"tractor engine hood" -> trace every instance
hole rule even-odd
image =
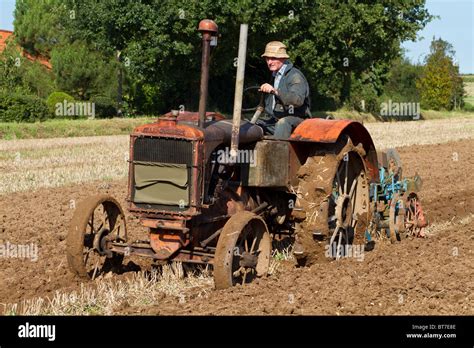
[[[218,142],[224,144],[230,144],[232,136],[232,120],[222,120],[213,123],[206,127],[204,131],[206,141],[214,142]],[[247,121],[241,121],[240,125],[239,136],[239,143],[245,144],[255,142],[263,138],[263,130],[262,128]]]
[[[232,120],[226,120],[220,113],[206,112],[206,121],[203,128],[198,127],[198,113],[194,112],[182,112],[176,116],[171,113],[168,113],[161,117],[155,122],[136,127],[132,135],[138,135],[160,137],[166,137],[179,138],[191,140],[205,140],[206,143],[230,144],[232,135]],[[262,128],[247,121],[242,121],[240,125],[239,138],[239,143],[249,143],[257,141],[263,138],[263,132]]]

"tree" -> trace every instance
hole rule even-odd
[[[35,56],[40,55],[49,57],[53,47],[65,39],[62,36],[64,33],[59,21],[67,15],[65,7],[61,4],[61,0],[17,0],[15,5],[14,20],[15,35],[18,43],[29,53]]]
[[[15,42],[9,41],[4,51],[0,55],[0,88],[7,90],[11,90],[23,84],[22,73],[22,65],[26,62],[26,58],[21,56],[19,50],[15,46]]]
[[[420,97],[416,84],[416,82],[421,76],[423,69],[422,65],[413,65],[407,58],[399,57],[393,61],[393,63],[387,76],[387,81],[384,85],[384,94],[391,99],[398,99],[399,101],[420,102]]]
[[[113,74],[114,69],[113,62],[109,61],[99,52],[90,51],[88,47],[84,42],[77,41],[71,44],[63,45],[54,49],[51,54],[52,60],[53,71],[56,77],[56,83],[58,88],[63,91],[67,91],[80,100],[88,100],[91,96],[99,94],[105,94],[114,83]]]
[[[58,57],[73,63],[73,56],[66,52],[58,53],[59,49],[80,49],[73,44],[79,40],[86,45],[92,61],[97,50],[105,62],[116,60],[120,63],[112,73],[115,77],[116,95],[120,96],[120,80],[123,73],[126,86],[123,97],[139,111],[148,110],[161,112],[184,105],[186,109],[195,109],[198,101],[201,45],[200,36],[196,29],[202,18],[213,18],[219,26],[220,34],[218,46],[212,50],[209,93],[209,106],[225,111],[232,110],[235,71],[234,60],[237,54],[239,27],[241,23],[249,23],[249,33],[246,82],[250,85],[266,82],[271,77],[261,56],[267,41],[280,40],[287,44],[291,58],[306,74],[314,95],[321,95],[334,99],[340,104],[350,100],[351,90],[370,83],[371,94],[381,93],[383,82],[392,60],[398,55],[400,41],[416,38],[416,34],[431,18],[424,6],[424,0],[382,0],[374,4],[369,0],[321,1],[299,0],[295,1],[277,0],[238,0],[230,2],[226,0],[147,0],[133,1],[123,0],[42,0],[18,0],[15,15],[15,30],[22,45],[33,51]],[[71,79],[67,92],[76,93],[94,84],[92,75],[77,66],[76,72],[82,70],[81,86],[75,86]],[[55,68],[58,80],[64,87],[66,77],[78,74],[65,71]],[[351,83],[354,78],[358,81],[354,88]],[[94,71],[98,71],[86,63]]]
[[[430,52],[425,61],[425,66],[421,77],[417,82],[417,88],[419,89],[421,97],[421,104],[423,108],[438,110],[443,109],[450,110],[457,106],[462,106],[464,93],[462,79],[459,74],[459,67],[455,65],[453,61],[455,53],[451,44],[441,39],[433,38],[430,48]]]
[[[431,18],[424,6],[424,1],[418,0],[412,2],[387,0],[374,4],[368,1],[347,0],[343,2],[332,0],[314,2],[303,0],[292,2],[280,0],[262,0],[257,3],[249,0],[228,1],[222,0],[191,1],[187,0],[145,0],[132,2],[123,0],[85,0],[80,2],[67,0],[66,7],[77,14],[73,22],[66,17],[64,25],[76,37],[84,38],[89,44],[113,54],[117,50],[121,52],[121,61],[130,63],[126,69],[133,78],[132,84],[157,85],[156,92],[160,93],[159,100],[166,100],[168,108],[184,104],[188,108],[196,107],[199,79],[200,36],[195,29],[202,18],[212,18],[218,23],[220,30],[219,44],[212,54],[210,84],[210,103],[227,111],[231,110],[232,100],[232,83],[235,74],[234,59],[237,53],[239,24],[246,21],[249,25],[247,81],[251,84],[260,83],[270,78],[260,55],[267,41],[277,39],[287,42],[292,59],[300,63],[311,84],[320,94],[331,95],[342,102],[350,97],[352,76],[358,79],[364,74],[370,75],[376,89],[380,90],[384,73],[388,71],[391,60],[397,56],[400,42],[404,40],[416,38],[416,34]]]
[[[295,54],[300,56],[303,64],[310,72],[314,81],[318,81],[318,88],[321,93],[334,95],[342,104],[350,97],[352,76],[359,80],[362,74],[375,73],[373,80],[374,87],[380,91],[385,73],[387,72],[393,59],[399,56],[400,42],[416,38],[416,32],[425,26],[428,21],[432,18],[424,7],[424,1],[381,1],[375,2],[349,0],[345,1],[330,0],[309,4],[309,15],[300,15],[298,28],[291,29],[289,43],[295,49]]]
[[[0,55],[0,88],[13,92],[16,88],[24,94],[33,94],[41,98],[46,98],[51,93],[54,88],[54,80],[51,72],[39,63],[35,61],[33,62],[21,55],[20,50],[16,45],[16,42],[12,40],[8,43],[6,48]]]

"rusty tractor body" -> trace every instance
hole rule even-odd
[[[124,256],[134,255],[148,257],[160,262],[176,261],[213,265],[216,288],[225,288],[238,283],[244,284],[267,274],[272,250],[272,239],[285,236],[296,240],[295,257],[301,265],[344,257],[348,246],[374,240],[386,226],[390,236],[390,219],[397,221],[397,234],[406,221],[403,212],[409,204],[398,203],[408,187],[395,184],[388,195],[380,180],[381,171],[390,172],[378,159],[373,141],[364,126],[358,122],[345,120],[305,119],[293,132],[288,140],[278,140],[264,135],[262,128],[249,121],[225,120],[222,115],[205,111],[210,43],[218,28],[212,21],[201,21],[200,28],[203,33],[203,64],[199,113],[171,111],[153,123],[137,127],[130,136],[130,147],[127,207],[130,214],[138,217],[148,237],[140,242],[127,239],[125,214],[115,198],[105,195],[93,196],[79,205],[73,218],[67,240],[69,265],[76,274],[91,278],[119,267]],[[389,206],[386,216],[376,209]],[[399,214],[390,213],[391,204]],[[336,250],[328,256],[327,250]],[[411,216],[412,225],[417,217]]]

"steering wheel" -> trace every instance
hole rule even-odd
[[[242,108],[242,112],[250,112],[255,111],[255,112],[250,121],[250,123],[255,124],[264,110],[265,106],[265,94],[273,94],[275,97],[283,107],[285,114],[287,110],[283,102],[279,96],[273,93],[267,93],[260,90],[260,86],[251,86],[246,88],[245,88],[243,92],[244,94],[248,91],[253,90],[257,90],[260,94],[259,104],[255,107],[249,108]]]

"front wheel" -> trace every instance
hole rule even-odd
[[[259,277],[266,276],[269,268],[271,252],[271,239],[266,225],[263,219],[256,214],[246,211],[241,211],[231,217],[223,228],[218,241],[214,261],[214,277],[216,289],[224,289],[239,284],[244,285]]]
[[[67,238],[67,257],[68,263],[72,271],[79,276],[84,278],[93,279],[100,275],[111,271],[118,270],[122,263],[123,255],[114,253],[106,248],[106,241],[115,241],[126,242],[126,235],[125,216],[119,204],[113,197],[106,195],[97,195],[89,198],[79,204],[73,216]]]

